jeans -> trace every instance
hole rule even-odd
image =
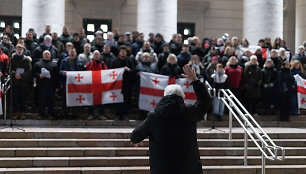
[[[224,112],[224,104],[222,100],[217,98],[218,97],[214,97],[213,100],[213,114],[216,115],[223,116]]]

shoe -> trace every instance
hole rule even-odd
[[[89,115],[87,119],[89,120],[93,120],[93,115]]]
[[[37,120],[42,120],[43,118],[43,116],[39,115],[37,118]]]
[[[12,117],[13,120],[17,120],[19,116],[19,112],[16,112]]]
[[[22,120],[25,120],[26,118],[24,115],[23,111],[21,114],[20,112],[18,118]]]
[[[50,115],[48,116],[48,120],[54,120],[54,117]]]

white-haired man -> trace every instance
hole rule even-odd
[[[149,136],[150,164],[150,173],[153,174],[169,173],[182,174],[203,174],[202,169],[197,142],[197,121],[201,119],[207,111],[210,104],[211,98],[204,84],[198,80],[194,71],[186,64],[183,69],[185,73],[181,75],[191,81],[197,98],[196,104],[184,106],[184,94],[180,86],[176,85],[170,85],[166,87],[163,98],[158,103],[153,111],[148,113],[148,115],[145,121],[135,128],[131,135],[131,140],[135,147],[138,147],[145,138]]]

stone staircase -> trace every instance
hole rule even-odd
[[[148,140],[144,140],[144,147],[134,148],[130,143],[129,139],[132,128],[140,121],[119,121],[113,120],[99,121],[91,126],[83,126],[95,121],[70,120],[58,120],[54,121],[46,120],[25,120],[24,124],[36,123],[44,126],[29,127],[25,127],[25,132],[15,129],[8,128],[0,130],[0,174],[90,174],[149,174]],[[248,166],[243,166],[243,130],[237,127],[233,129],[233,140],[228,141],[228,128],[221,128],[226,133],[221,133],[215,130],[208,132],[203,132],[208,128],[201,126],[201,121],[198,130],[198,141],[204,174],[261,174],[261,155],[259,151],[251,140],[249,140],[248,159]],[[301,128],[278,128],[266,127],[265,130],[277,145],[285,147],[286,151],[286,160],[282,161],[267,161],[266,173],[271,174],[306,174],[306,130]],[[58,125],[61,121],[68,123]],[[6,123],[2,119],[1,124]],[[99,123],[106,125],[98,126]],[[109,127],[104,129],[102,126]]]

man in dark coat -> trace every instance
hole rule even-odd
[[[33,65],[40,60],[43,56],[43,52],[46,50],[48,50],[49,51],[51,56],[51,60],[59,57],[58,51],[56,47],[52,45],[52,37],[50,35],[46,35],[42,44],[41,44],[37,47],[35,49],[32,55],[32,65]]]
[[[27,32],[26,35],[25,42],[24,40],[26,49],[30,51],[31,55],[32,56],[35,49],[36,47],[37,49],[38,45],[34,40],[33,37],[33,33],[31,32]]]
[[[184,106],[184,94],[179,85],[171,85],[165,88],[164,96],[158,103],[154,111],[150,112],[149,113],[145,121],[135,128],[131,136],[131,141],[137,148],[145,138],[149,136],[150,166],[150,174],[203,174],[197,142],[197,121],[203,118],[209,107],[211,99],[207,89],[203,83],[198,80],[193,70],[187,65],[183,67],[185,73],[184,77],[191,81],[197,98],[196,104]]]

